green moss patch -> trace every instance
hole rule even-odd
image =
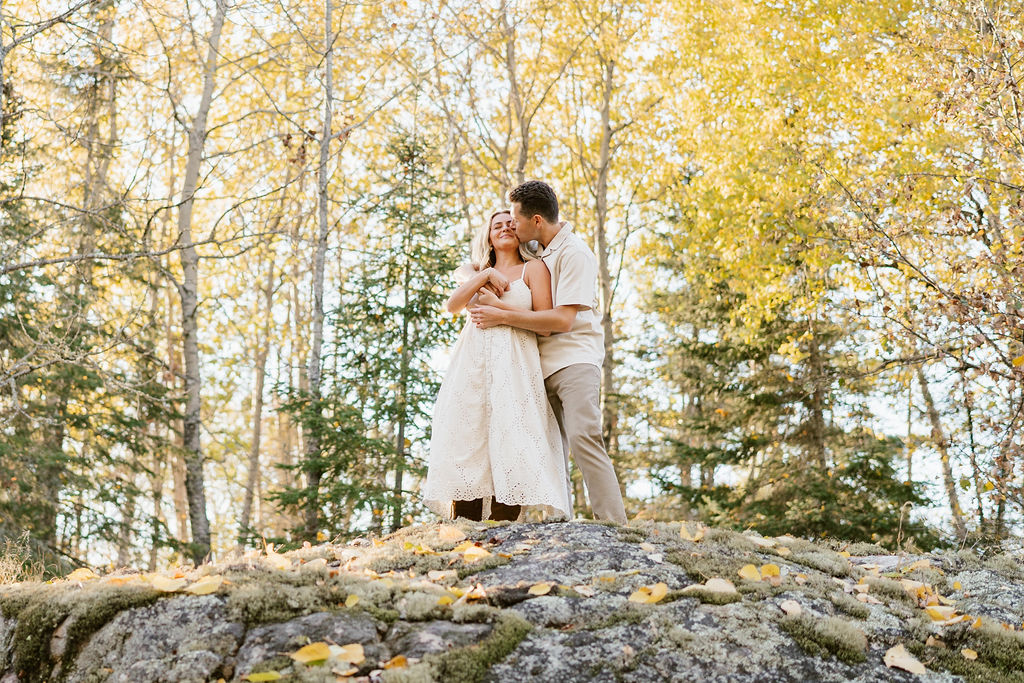
[[[804,613],[799,615],[787,616],[779,620],[780,627],[803,649],[810,654],[817,656],[831,655],[848,664],[857,664],[866,661],[867,639],[863,631],[847,621],[834,617],[817,617]]]

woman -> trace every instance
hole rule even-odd
[[[535,334],[507,326],[479,329],[468,319],[452,352],[450,364],[435,402],[428,469],[423,495],[427,507],[444,517],[461,516],[476,520],[487,519],[514,520],[522,516],[521,506],[538,506],[552,516],[569,516],[570,506],[558,427],[545,393]],[[462,282],[447,301],[447,309],[454,314],[472,306],[487,289],[501,297],[498,305],[537,310],[552,308],[550,273],[544,263],[519,246],[510,212],[498,211],[477,234],[472,245],[472,265],[460,268],[455,277]]]

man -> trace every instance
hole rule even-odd
[[[544,247],[540,256],[551,272],[553,309],[545,311],[510,310],[487,304],[492,295],[483,294],[470,313],[474,323],[481,328],[506,325],[537,332],[546,391],[560,428],[567,466],[570,451],[583,476],[594,514],[599,519],[625,523],[626,516],[616,475],[603,444],[599,401],[603,347],[603,332],[596,314],[596,258],[588,246],[576,235],[568,222],[559,222],[557,197],[551,187],[540,181],[527,181],[508,193],[517,236],[521,243],[536,240]]]

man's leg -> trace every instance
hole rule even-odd
[[[573,488],[570,473],[569,461],[570,447],[563,421],[563,406],[553,385],[549,385],[547,380],[545,380],[545,385],[549,402],[555,415],[562,444],[562,449],[564,460],[564,468],[566,488],[569,501],[573,501]],[[570,520],[572,516],[572,510],[569,510]]]
[[[575,364],[558,371],[546,379],[546,386],[550,395],[555,393],[561,409],[560,427],[563,433],[563,444],[567,441],[573,457],[583,476],[590,500],[591,507],[596,518],[623,523],[627,521],[618,482],[611,462],[603,445],[599,402],[600,394],[600,369],[590,364]]]

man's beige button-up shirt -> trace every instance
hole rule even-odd
[[[542,371],[545,378],[570,365],[584,363],[601,367],[604,356],[604,338],[600,316],[597,312],[597,264],[595,255],[582,239],[574,233],[572,227],[568,222],[564,222],[560,230],[540,254],[551,274],[553,307],[567,305],[587,307],[579,309],[570,332],[538,337]]]

